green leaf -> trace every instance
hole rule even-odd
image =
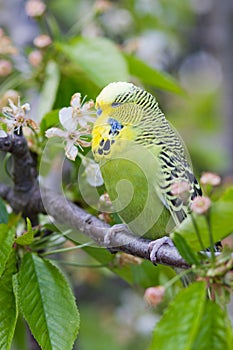
[[[54,110],[50,112],[45,114],[42,119],[40,125],[40,130],[42,135],[44,136],[46,130],[50,128],[58,125],[59,123],[59,110]]]
[[[139,286],[145,288],[155,285],[161,284],[160,278],[165,275],[164,274],[170,278],[174,277],[175,273],[170,267],[166,266],[155,266],[150,262],[145,260],[140,264],[128,263],[125,265],[120,265],[116,255],[112,254],[104,248],[86,247],[81,249],[83,250],[95,259],[102,264],[105,264],[107,268],[131,285],[135,286]]]
[[[16,243],[23,246],[26,245],[30,245],[33,241],[34,236],[38,231],[38,229],[32,229],[32,226],[29,218],[26,218],[27,226],[27,231],[25,231],[23,235],[19,236],[15,239],[15,243]]]
[[[175,276],[176,274],[173,269],[167,266],[157,265],[158,266],[153,265],[150,261],[144,260],[141,264],[137,265],[135,264],[131,264],[130,267],[131,271],[131,275],[130,284],[132,284],[135,288],[135,286],[139,286],[143,288],[147,288],[153,286],[161,284],[161,279],[164,279],[165,274],[166,275],[168,279],[169,279]]]
[[[28,343],[27,345],[28,337],[28,330],[26,326],[26,323],[22,316],[22,315],[19,314],[17,321],[13,339],[12,347],[11,350],[28,350]]]
[[[225,201],[219,200],[219,201],[212,203],[210,215],[211,225],[213,237],[214,242],[218,242],[233,232],[233,222],[232,218],[233,208],[233,201]],[[179,233],[195,251],[199,251],[202,249],[198,240],[197,236],[192,220],[189,215],[179,226],[176,230],[176,233]],[[194,215],[194,219],[196,223],[202,239],[203,243],[205,247],[210,247],[209,234],[208,227],[206,219],[204,215]],[[172,240],[175,234],[171,234]]]
[[[233,187],[230,187],[226,189],[226,190],[221,197],[220,200],[228,202],[233,202]]]
[[[0,199],[0,224],[3,223],[5,224],[8,223],[8,212],[7,212],[5,204],[1,198]]]
[[[11,252],[13,243],[14,243],[15,229],[13,228],[9,228],[8,225],[4,224],[0,224],[0,248],[1,246],[0,253],[0,276],[1,276],[5,268],[5,265],[8,259]]]
[[[232,328],[230,322],[226,313],[218,304],[211,301],[207,299],[206,303],[202,318],[200,321],[200,324],[197,336],[192,347],[192,350],[204,350],[208,349],[215,350],[231,350],[233,346],[233,339]]]
[[[198,265],[200,264],[197,253],[192,249],[186,241],[180,234],[176,233],[174,233],[173,238],[175,245],[182,257],[191,265],[196,264],[194,265]]]
[[[151,344],[150,345],[149,350],[190,350],[196,338],[199,327],[201,322],[206,300],[206,290],[204,282],[197,282],[192,284],[187,288],[180,291],[175,298],[169,305],[161,319],[158,323],[154,331]]]
[[[0,280],[0,311],[1,309],[0,316],[0,350],[6,350],[10,349],[16,324],[18,313],[18,309],[13,289],[12,279],[13,275],[16,271],[16,255],[13,250],[7,262],[6,267],[2,276]]]
[[[18,318],[16,324],[14,335],[13,339],[12,350],[19,350],[17,349],[23,350],[27,350],[28,348],[27,344],[28,332],[27,326],[25,321],[21,313],[19,313]],[[18,274],[14,274],[12,279],[13,285],[13,289],[15,297],[16,305],[20,306],[19,293],[19,280],[18,275],[20,274],[16,273]]]
[[[167,73],[158,71],[149,66],[144,62],[134,56],[130,55],[125,55],[125,57],[128,63],[128,66],[130,74],[140,79],[144,84],[148,84],[148,85],[175,93],[184,95],[184,91],[176,81],[169,75]]]
[[[150,262],[145,260],[140,264],[139,265],[133,264],[130,265],[132,275],[132,279],[131,283],[135,286],[140,286],[144,288],[147,288],[151,286],[158,285],[159,285],[159,269]]]
[[[79,313],[75,303],[75,299],[69,286],[61,271],[48,260],[42,259],[35,254],[31,253],[27,253],[23,258],[18,275],[19,285],[19,294],[20,302],[23,314],[30,327],[32,333],[43,350],[71,350],[79,329]]]
[[[92,82],[101,88],[113,81],[127,81],[129,77],[128,74],[127,65],[123,56],[115,45],[110,40],[103,38],[91,38],[80,37],[73,39],[68,43],[58,43],[54,45],[68,58],[80,68]]]
[[[45,73],[45,81],[40,94],[40,100],[38,108],[39,118],[40,119],[47,113],[51,110],[55,101],[60,79],[59,68],[57,64],[53,61],[49,61],[46,68]]]

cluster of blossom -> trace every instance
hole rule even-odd
[[[18,53],[17,48],[13,45],[12,41],[9,36],[7,36],[2,28],[0,28],[0,77],[5,77],[11,74],[13,70],[13,66],[12,61],[10,56]],[[32,66],[36,67],[40,65],[43,59],[44,52],[43,50],[52,44],[52,40],[50,36],[46,34],[41,34],[34,38],[33,43],[36,48],[29,53],[28,58],[29,62]],[[44,15],[46,9],[46,5],[43,1],[39,0],[30,0],[26,2],[25,7],[26,14],[30,17],[35,18],[39,18]]]
[[[99,165],[97,164],[91,159],[83,156],[78,152],[79,148],[91,146],[90,137],[92,125],[96,118],[96,114],[93,110],[94,104],[95,103],[91,100],[82,104],[80,93],[75,93],[72,97],[70,103],[70,107],[66,107],[62,108],[59,112],[59,120],[63,129],[54,127],[47,130],[46,133],[46,137],[50,138],[54,137],[58,137],[63,139],[65,143],[65,151],[66,157],[73,161],[75,160],[78,155],[79,155],[85,168],[85,173],[87,181],[91,186],[100,186],[104,183],[100,172]]]
[[[54,127],[47,130],[46,133],[46,137],[50,138],[55,136],[65,139],[65,153],[67,157],[71,160],[75,160],[78,154],[78,147],[86,147],[90,146],[90,142],[87,137],[91,132],[91,123],[95,122],[95,117],[91,110],[94,105],[94,101],[90,101],[83,104],[81,102],[81,93],[76,93],[71,97],[70,107],[66,107],[62,108],[59,112],[59,120],[63,128],[63,129]]]
[[[0,77],[5,77],[9,75],[12,71],[13,70],[13,66],[9,56],[14,55],[17,53],[17,49],[16,48],[13,44],[10,38],[7,36],[2,28],[0,28],[0,56],[2,57],[0,60]]]
[[[36,48],[31,51],[28,56],[29,63],[33,66],[36,67],[40,65],[43,59],[44,52],[42,51],[46,48],[51,45],[52,41],[51,37],[49,35],[45,34],[41,34],[34,38],[33,43]],[[25,11],[28,16],[35,19],[40,18],[43,16],[46,11],[46,5],[43,1],[39,0],[28,0],[25,5]]]
[[[98,165],[92,159],[85,157],[78,152],[79,148],[88,147],[91,145],[90,137],[92,125],[96,119],[95,112],[93,109],[95,103],[91,100],[82,104],[80,93],[75,93],[71,99],[70,106],[62,108],[59,112],[59,118],[62,128],[53,127],[47,130],[45,134],[47,138],[58,137],[64,140],[66,157],[73,161],[79,155],[85,168],[85,173],[87,181],[91,186],[100,186],[104,183]],[[2,112],[3,116],[0,118],[0,122],[6,125],[6,129],[9,134],[17,133],[20,134],[21,129],[27,126],[36,131],[38,127],[36,123],[31,119],[27,115],[30,110],[30,105],[27,103],[21,105],[19,96],[17,96],[17,102],[15,104],[11,98],[8,99],[9,105],[2,108]],[[7,133],[3,130],[0,130],[0,137],[7,137]]]
[[[14,132],[19,134],[21,129],[22,128],[26,126],[31,128],[31,129],[35,130],[38,128],[36,122],[31,119],[27,117],[27,113],[30,111],[30,107],[29,103],[26,103],[22,105],[20,103],[20,99],[19,95],[17,100],[18,100],[16,105],[9,97],[8,102],[9,100],[9,106],[3,107],[2,110],[3,117],[0,118],[0,121],[4,124],[5,124],[7,128],[7,132],[11,134]],[[1,131],[1,137],[7,136],[7,133],[2,130]]]

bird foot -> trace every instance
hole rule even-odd
[[[166,236],[163,237],[158,239],[150,242],[149,245],[150,259],[153,264],[155,264],[158,262],[157,257],[159,250],[162,246],[167,245],[170,247],[174,247],[173,241],[168,237]]]
[[[130,234],[130,232],[126,225],[124,224],[115,224],[115,225],[108,229],[104,237],[104,243],[106,247],[107,247],[111,246],[114,241],[114,237],[119,233],[121,233],[123,232],[127,234]]]

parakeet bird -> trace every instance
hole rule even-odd
[[[99,163],[106,188],[115,210],[123,221],[134,234],[154,239],[164,236],[173,230],[187,215],[190,204],[194,197],[201,194],[201,189],[194,175],[181,138],[170,125],[158,105],[156,98],[148,92],[130,83],[124,82],[113,82],[105,87],[96,98],[97,119],[94,125],[92,136],[92,149],[95,160]],[[172,191],[174,184],[185,183],[188,189],[185,198]]]

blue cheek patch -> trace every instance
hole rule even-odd
[[[100,144],[99,142],[99,147],[97,151],[98,154],[103,157],[109,154],[111,150],[111,145],[115,143],[115,140],[111,138],[113,137],[111,136],[115,136],[119,135],[120,131],[123,127],[123,125],[115,119],[111,118],[109,118],[108,121],[107,121],[110,127],[109,134],[109,138],[105,138],[101,139]]]
[[[98,108],[96,112],[98,116],[100,116],[102,112],[102,109],[100,108]]]
[[[120,131],[123,127],[123,125],[119,123],[116,119],[110,118],[109,117],[108,122],[111,128],[109,133],[112,135],[116,135],[119,134]]]

